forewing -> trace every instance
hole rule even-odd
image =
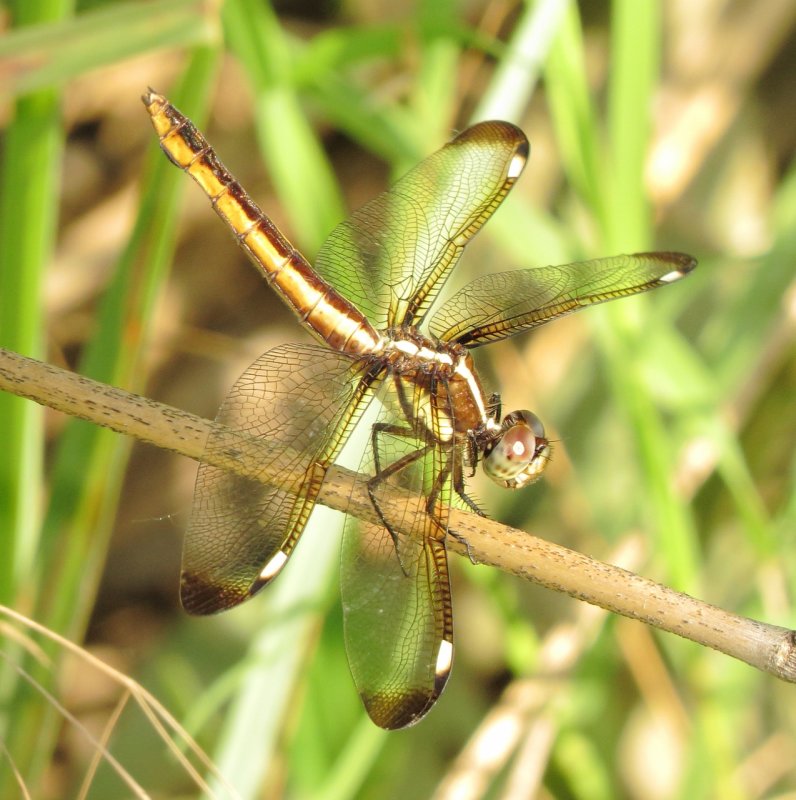
[[[212,613],[234,606],[250,597],[276,575],[287,560],[306,523],[328,466],[334,459],[369,398],[369,383],[357,361],[315,345],[282,345],[262,355],[240,377],[223,404],[217,418],[218,423],[262,440],[262,470],[278,473],[289,481],[282,489],[202,463],[197,474],[192,513],[184,543],[180,597],[186,610],[194,614]],[[223,436],[211,435],[206,451],[229,447]]]
[[[697,265],[691,256],[679,253],[660,252],[625,255],[554,266],[498,273],[484,276],[472,282],[451,297],[432,317],[429,328],[432,334],[444,341],[454,341],[473,347],[506,338],[587,306],[646,291],[681,279]]]
[[[390,527],[347,517],[343,541],[341,586],[348,658],[355,684],[371,719],[382,728],[399,729],[416,723],[432,707],[445,685],[452,662],[452,612],[445,538],[449,511],[449,481],[439,486],[440,475],[444,476],[447,454],[444,447],[429,447],[423,440],[384,432],[378,445],[382,472],[403,461],[407,464],[372,488],[379,508]],[[375,475],[372,448],[360,468],[360,474]],[[421,498],[437,492],[432,515],[427,514]],[[381,421],[396,418],[389,412]]]
[[[441,287],[466,244],[499,205],[521,172],[528,155],[528,143],[522,131],[507,122],[483,122],[469,128],[410,171],[386,192],[372,200],[335,228],[319,252],[315,265],[319,274],[356,305],[378,329],[419,321]]]

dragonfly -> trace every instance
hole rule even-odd
[[[435,704],[449,677],[453,660],[453,617],[446,545],[452,504],[483,514],[464,486],[480,462],[487,476],[513,490],[537,481],[550,459],[551,446],[539,417],[525,409],[502,415],[499,394],[486,395],[470,350],[531,329],[582,308],[677,282],[697,266],[692,256],[674,252],[635,253],[568,264],[483,274],[428,313],[466,246],[502,202],[524,169],[530,149],[520,128],[505,121],[480,122],[466,129],[331,231],[312,266],[247,194],[191,121],[151,88],[142,98],[166,156],[197,182],[240,246],[317,342],[283,344],[262,354],[238,379],[219,411],[218,422],[267,442],[270,468],[291,477],[277,487],[200,462],[182,559],[180,600],[187,613],[202,615],[229,609],[252,597],[281,573],[304,530],[326,474],[369,404],[377,406],[354,489],[364,489],[375,512],[369,521],[346,516],[342,542],[341,585],[346,651],[355,686],[373,723],[388,730],[415,725]],[[423,502],[393,502],[396,491],[409,493]],[[206,451],[223,446],[211,434]]]

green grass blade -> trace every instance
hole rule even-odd
[[[615,0],[612,6],[612,58],[609,89],[608,132],[610,174],[606,239],[606,249],[611,252],[635,252],[651,245],[651,225],[649,205],[645,197],[644,171],[651,131],[653,94],[658,78],[660,56],[661,10],[657,2],[635,2],[631,0]]]
[[[0,186],[0,342],[7,347],[38,358],[42,355],[41,289],[44,271],[51,258],[57,221],[57,199],[59,190],[63,139],[59,95],[50,90],[19,98],[14,109],[14,118],[7,130],[2,155],[2,175]],[[0,460],[0,573],[0,599],[5,603],[12,602],[21,576],[29,571],[38,536],[41,488],[42,410],[6,394],[0,397],[0,441],[4,442],[4,458]],[[50,0],[39,4],[13,3],[10,8],[15,31],[69,15],[71,3]]]
[[[241,61],[253,89],[258,138],[263,156],[280,198],[292,222],[298,244],[314,254],[332,228],[344,215],[342,201],[333,172],[318,140],[302,109],[291,75],[292,53],[289,42],[269,5],[249,0],[229,0],[224,7],[224,27],[230,46]]]
[[[158,0],[154,2],[113,3],[71,18],[14,30],[0,38],[0,94],[21,94],[48,87],[63,86],[66,82],[91,70],[160,48],[184,46],[210,42],[218,38],[217,19],[206,0]]]
[[[586,80],[587,73],[583,38],[580,19],[576,4],[568,3],[545,65],[545,84],[561,159],[569,181],[587,204],[597,222],[598,233],[604,231],[606,214],[602,193],[604,168],[600,161],[600,138]]]
[[[500,119],[517,122],[525,109],[540,77],[544,62],[560,27],[569,0],[542,0],[535,3],[526,3],[497,69],[471,118],[473,123],[483,120]]]
[[[41,291],[44,272],[52,256],[57,214],[63,139],[59,94],[49,90],[18,99],[7,131],[2,156],[2,180],[0,188],[0,343],[34,356],[41,356],[42,342]],[[4,442],[0,470],[0,596],[5,603],[31,604],[26,579],[38,541],[42,484],[42,409],[8,395],[0,395],[0,441]],[[36,5],[19,2],[11,5],[12,22],[19,27],[64,17],[71,12],[70,4],[50,1]],[[15,735],[17,721],[9,697],[17,686],[15,674],[4,668],[0,680],[0,693],[3,703],[0,718],[0,740]],[[9,796],[16,786],[8,772],[0,773],[0,796]],[[46,761],[47,753],[37,756],[39,769]]]
[[[59,97],[50,91],[20,99],[16,104],[14,120],[8,128],[4,145],[0,210],[0,342],[7,347],[25,354],[40,357],[42,353],[41,287],[44,270],[50,259],[54,236],[63,134],[60,120]],[[4,443],[4,456],[0,461],[0,593],[3,603],[12,603],[20,577],[28,572],[38,536],[39,500],[41,489],[42,409],[4,393],[0,398],[0,438]]]
[[[658,3],[638,3],[616,0],[612,7],[612,58],[609,88],[608,140],[611,181],[607,183],[605,242],[611,252],[652,249],[650,212],[645,193],[644,170],[651,131],[652,102],[659,66],[658,44],[661,37],[661,12]],[[675,455],[671,437],[638,368],[641,357],[634,355],[640,341],[652,338],[656,333],[632,307],[617,306],[603,310],[612,325],[604,330],[605,338],[615,339],[608,347],[610,374],[617,398],[632,425],[646,481],[642,487],[651,531],[656,532],[655,547],[666,562],[666,573],[678,588],[693,590],[697,571],[698,549],[693,521],[677,496],[671,481]],[[646,305],[647,298],[639,298],[639,307]],[[659,335],[665,339],[666,331],[661,327]]]
[[[327,775],[322,788],[316,793],[310,795],[310,800],[345,800],[359,796],[360,790],[371,768],[375,765],[391,733],[375,727],[363,712],[357,727],[347,741],[345,749],[340,756],[331,773]]]
[[[57,203],[63,142],[59,95],[49,90],[18,99],[13,111],[13,119],[7,129],[2,155],[2,176],[0,184],[0,341],[5,346],[33,356],[42,356],[41,288],[45,268],[51,258],[57,221]],[[4,443],[0,469],[0,596],[5,604],[13,601],[21,578],[29,571],[38,536],[41,488],[42,410],[9,395],[0,395],[0,440]],[[41,3],[36,7],[20,2],[11,5],[12,23],[21,27],[61,17],[69,13],[69,4],[58,2]]]

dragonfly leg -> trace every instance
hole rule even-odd
[[[477,506],[474,501],[463,492],[463,481],[461,477],[461,470],[456,470],[455,463],[451,463],[453,459],[449,458],[444,470],[440,470],[426,504],[427,513],[434,521],[439,529],[465,546],[469,560],[475,565],[479,563],[475,558],[469,542],[463,537],[448,526],[435,512],[434,508],[438,496],[449,477],[454,475],[454,488],[457,493],[473,510],[481,516],[487,516]],[[458,481],[456,477],[458,473]]]
[[[453,475],[453,487],[457,494],[472,511],[482,517],[488,516],[465,491],[463,472],[460,465],[454,464]],[[452,529],[449,529],[448,533],[459,542],[465,546],[469,560],[475,565],[479,563],[475,558],[469,542],[462,536]]]
[[[443,538],[447,531],[447,521],[442,519],[436,511],[437,501],[442,490],[449,478],[452,472],[451,459],[448,458],[444,467],[440,470],[435,479],[431,490],[426,501],[426,513],[433,519],[437,526],[442,532]]]
[[[469,495],[465,491],[464,477],[461,465],[454,465],[453,474],[453,486],[456,493],[468,507],[472,511],[482,517],[488,516]]]
[[[416,438],[416,434],[411,428],[383,423],[379,423],[373,426],[371,433],[371,443],[374,459],[375,474],[369,479],[366,485],[369,497],[376,513],[392,539],[400,562],[401,551],[397,532],[392,524],[388,521],[377,495],[380,485],[428,454],[434,446],[430,443],[406,454],[391,464],[382,467],[379,452],[379,437],[383,434],[408,438]],[[407,572],[405,565],[401,562],[402,569]]]
[[[464,546],[466,550],[468,558],[473,565],[478,565],[481,563],[475,558],[474,553],[468,540],[450,528],[447,533],[454,539]]]
[[[487,407],[487,414],[497,421],[501,420],[502,414],[502,406],[501,395],[494,391],[489,397],[486,407]]]
[[[380,435],[389,435],[406,438],[416,438],[416,434],[410,427],[386,423],[377,423],[372,426],[371,433],[371,446],[374,457],[375,476],[378,476],[382,471],[379,452],[378,439]],[[414,453],[408,454],[413,455]]]

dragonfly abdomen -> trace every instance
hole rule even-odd
[[[306,327],[335,350],[358,355],[369,353],[378,348],[380,337],[368,320],[358,309],[315,273],[311,266],[282,234],[271,220],[255,203],[219,159],[205,138],[188,119],[161,95],[149,89],[143,99],[159,138],[161,147],[172,162],[192,177],[209,198],[215,211],[231,228],[240,244],[286,304],[292,308]]]

